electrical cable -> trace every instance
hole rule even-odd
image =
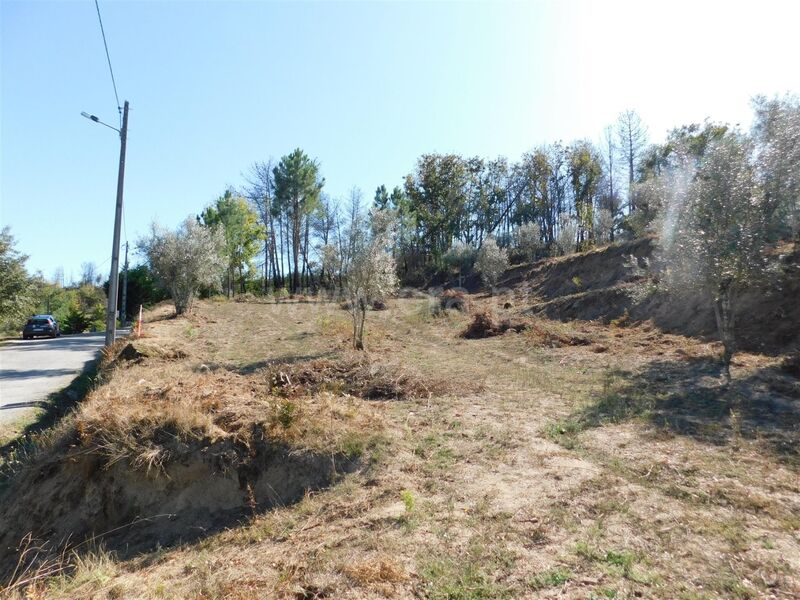
[[[98,0],[95,0],[95,3],[103,41],[108,64],[113,87],[118,110],[121,118],[122,112],[122,108],[120,104],[114,75],[108,47],[101,16]]]

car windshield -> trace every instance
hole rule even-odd
[[[28,322],[29,325],[49,325],[49,321],[46,319],[29,319]]]

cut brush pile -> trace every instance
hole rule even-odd
[[[454,389],[452,382],[442,379],[425,377],[408,366],[397,364],[372,361],[364,355],[352,355],[337,360],[321,359],[298,363],[278,363],[267,368],[267,378],[275,394],[283,396],[312,395],[321,392],[343,393],[370,400],[411,399],[445,395],[455,391],[463,391],[463,386]]]

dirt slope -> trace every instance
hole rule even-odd
[[[510,287],[523,296],[533,312],[564,320],[579,319],[612,321],[626,314],[635,321],[649,320],[665,331],[690,335],[715,335],[716,330],[712,307],[707,298],[682,298],[666,295],[653,286],[651,274],[647,268],[655,250],[655,240],[647,238],[618,244],[586,253],[541,261],[532,265],[522,265],[508,270],[501,285]],[[757,351],[779,353],[800,348],[800,245],[784,245],[772,254],[775,274],[769,283],[742,293],[736,303],[737,340],[742,348]]]
[[[220,529],[211,526],[183,544],[152,549],[85,544],[63,559],[64,573],[29,571],[7,595],[16,598],[354,599],[407,598],[488,600],[518,598],[786,599],[800,597],[800,381],[771,356],[741,352],[734,359],[731,384],[721,385],[718,344],[661,332],[650,323],[624,327],[578,320],[564,322],[531,316],[510,292],[499,297],[470,296],[474,312],[487,310],[527,327],[475,340],[461,336],[475,315],[433,310],[429,299],[395,299],[386,310],[368,313],[365,360],[351,361],[349,315],[331,303],[268,303],[201,302],[189,318],[152,320],[145,330],[164,351],[138,352],[82,408],[73,433],[53,456],[55,473],[38,470],[10,483],[39,516],[45,503],[19,484],[42,485],[59,473],[78,477],[84,454],[121,456],[90,475],[86,493],[62,479],[57,480],[91,501],[95,482],[115,478],[170,491],[170,512],[181,515],[181,501],[200,506],[220,497],[247,504],[238,478],[202,458],[203,450],[179,443],[186,432],[201,431],[207,451],[253,448],[254,454],[237,455],[242,464],[258,462],[260,433],[268,435],[269,447],[290,446],[289,456],[277,452],[263,459],[290,464],[293,472],[266,479],[277,483],[324,464],[291,462],[305,452],[328,458],[334,450],[358,454],[368,465],[317,489],[312,483],[301,498],[254,511]],[[163,465],[172,479],[146,472],[147,461]],[[171,418],[182,434],[163,426]],[[25,518],[23,505],[14,514]]]

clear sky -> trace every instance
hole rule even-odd
[[[298,146],[320,161],[328,194],[342,196],[358,185],[369,199],[379,184],[398,185],[421,153],[437,151],[515,159],[539,143],[599,137],[623,109],[637,109],[657,142],[670,127],[709,118],[748,125],[752,95],[800,92],[800,1],[590,2],[374,3],[170,2],[130,2],[101,0],[100,5],[120,97],[131,102],[125,197],[125,236],[133,243],[153,219],[170,226],[199,211],[230,185],[238,186],[252,161],[278,158]],[[11,226],[20,250],[30,255],[28,266],[50,277],[59,265],[77,278],[83,261],[95,261],[105,274],[109,266],[119,143],[116,133],[79,116],[84,110],[114,124],[118,117],[93,1],[48,2],[0,0],[0,223]]]

